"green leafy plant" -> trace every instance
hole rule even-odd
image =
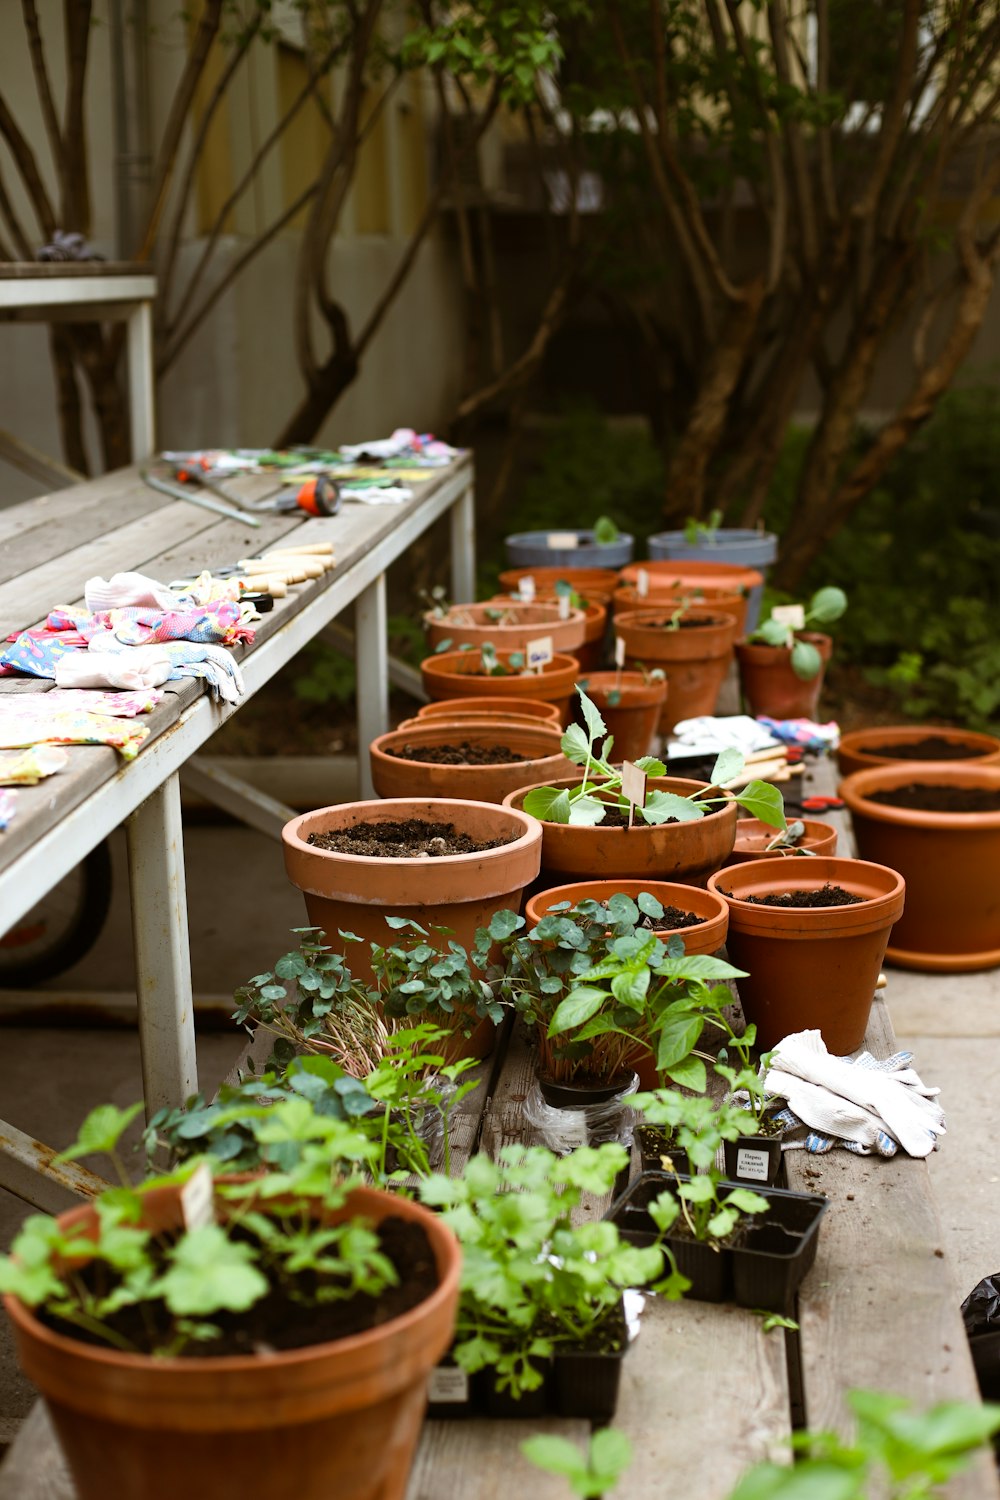
[[[609,762],[614,737],[607,736],[598,750],[598,737],[607,735],[607,728],[598,708],[581,688],[577,686],[586,728],[573,723],[562,737],[561,748],[568,759],[585,769],[581,783],[570,788],[536,787],[523,800],[523,810],[544,821],[589,826],[603,822],[610,808],[628,814],[629,803],[622,793],[622,771]],[[722,751],[714,765],[709,786],[685,796],[656,789],[647,791],[643,807],[635,811],[647,825],[698,820],[716,807],[734,799],[753,816],[775,828],[785,828],[782,795],[776,786],[756,780],[732,795],[721,790],[716,796],[707,795],[716,787],[737,777],[745,764],[741,751],[730,748]],[[668,771],[664,763],[648,755],[635,763],[650,777],[664,777]]]
[[[598,545],[608,545],[617,542],[620,536],[620,530],[612,518],[606,515],[602,515],[595,520],[592,530],[594,543]]]
[[[855,1389],[847,1392],[847,1402],[857,1421],[857,1435],[850,1443],[832,1431],[796,1433],[791,1440],[797,1456],[793,1467],[767,1462],[756,1465],[742,1477],[728,1500],[876,1500],[925,1500],[944,1493],[941,1487],[968,1466],[970,1457],[1000,1429],[1000,1405],[945,1402],[918,1413],[907,1399],[880,1391]]]
[[[607,1195],[628,1159],[623,1147],[609,1143],[596,1148],[582,1147],[561,1158],[540,1147],[504,1146],[495,1162],[484,1156],[471,1157],[461,1178],[435,1175],[418,1186],[422,1202],[439,1209],[463,1245],[463,1263],[459,1312],[452,1356],[469,1374],[488,1367],[496,1372],[497,1386],[517,1398],[543,1384],[545,1363],[557,1348],[581,1345],[616,1317],[623,1288],[653,1280],[666,1296],[679,1297],[689,1283],[672,1273],[660,1280],[665,1256],[658,1246],[635,1248],[621,1241],[615,1226],[606,1221],[572,1223],[584,1193]]]
[[[719,509],[713,509],[706,521],[702,521],[695,517],[690,517],[686,520],[683,530],[685,540],[690,544],[694,545],[701,541],[708,542],[717,542],[718,532],[723,522],[723,512]]]
[[[0,1261],[0,1289],[39,1309],[52,1326],[127,1351],[175,1357],[196,1340],[209,1352],[249,1309],[269,1298],[312,1306],[362,1295],[376,1297],[399,1280],[395,1267],[381,1252],[378,1235],[365,1221],[353,1217],[332,1225],[324,1217],[343,1206],[372,1150],[371,1141],[350,1122],[317,1112],[307,1098],[299,1096],[257,1105],[257,1137],[283,1164],[247,1182],[220,1182],[217,1165],[204,1158],[172,1175],[155,1177],[138,1189],[123,1183],[94,1199],[95,1225],[64,1228],[48,1216],[30,1216],[16,1238],[10,1256]],[[148,1194],[161,1189],[183,1187],[197,1168],[211,1172],[215,1221],[153,1231],[144,1220]],[[140,1106],[121,1112],[104,1106],[90,1114],[67,1158],[89,1153],[99,1145],[121,1171],[119,1139]]]
[[[775,619],[773,615],[761,623],[747,638],[750,642],[759,642],[784,649],[790,649],[792,671],[802,680],[810,680],[816,677],[822,665],[822,659],[816,647],[796,636],[796,627]],[[839,619],[847,609],[847,597],[843,590],[834,586],[828,586],[819,589],[804,608],[802,625],[798,629],[828,625]]]
[[[607,1495],[622,1477],[632,1458],[632,1445],[625,1434],[611,1427],[605,1427],[594,1432],[587,1441],[584,1453],[568,1439],[551,1434],[538,1434],[522,1442],[521,1451],[533,1465],[545,1471],[565,1477],[573,1494],[586,1499]]]

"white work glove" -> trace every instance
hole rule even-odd
[[[774,1051],[764,1081],[768,1091],[785,1097],[791,1112],[821,1136],[837,1136],[865,1155],[872,1150],[889,1156],[889,1142],[897,1142],[913,1157],[925,1157],[934,1149],[937,1138],[945,1133],[944,1115],[934,1098],[940,1090],[926,1087],[909,1064],[912,1055],[903,1052],[881,1062],[864,1052],[856,1061],[830,1056],[817,1029],[787,1036]]]
[[[177,595],[161,583],[137,572],[123,572],[114,574],[109,581],[99,576],[87,580],[85,587],[85,601],[88,611],[95,613],[128,606],[144,606],[167,610],[176,609],[178,601]]]
[[[55,671],[56,685],[61,688],[99,688],[136,691],[160,686],[170,677],[172,664],[166,650],[160,645],[130,647],[126,650],[104,650],[68,651],[57,660]]]
[[[702,716],[680,721],[675,726],[671,736],[681,743],[668,747],[668,758],[672,748],[677,755],[707,754],[717,754],[726,748],[735,747],[746,755],[773,746],[780,749],[779,743],[770,732],[747,715],[716,716]]]

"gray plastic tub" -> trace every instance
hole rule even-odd
[[[751,529],[721,528],[714,539],[699,538],[696,542],[688,542],[683,531],[666,531],[649,537],[649,555],[651,560],[704,561],[744,566],[761,571],[766,576],[777,555],[778,539],[775,534]],[[748,596],[746,630],[748,634],[757,627],[761,611],[763,587],[756,587]]]
[[[600,567],[618,569],[632,563],[634,552],[634,537],[622,532],[615,542],[601,544],[595,543],[593,530],[579,530],[573,533],[577,538],[577,545],[569,547],[549,546],[549,537],[569,534],[569,527],[561,533],[557,530],[510,534],[505,540],[509,568],[556,567]]]

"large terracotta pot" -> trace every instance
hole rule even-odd
[[[588,588],[585,592],[575,591],[579,603],[578,607],[583,611],[585,622],[583,642],[571,648],[571,652],[577,659],[582,670],[597,670],[604,658],[604,645],[611,594],[607,591],[596,591]],[[559,596],[554,590],[540,589],[535,596],[537,602],[558,604]],[[503,603],[510,604],[518,595],[499,595],[489,602],[493,604]]]
[[[572,609],[562,618],[558,604],[539,602],[525,604],[508,601],[481,604],[454,605],[443,618],[432,611],[425,613],[423,620],[428,648],[435,652],[443,641],[448,640],[456,650],[466,645],[478,648],[488,641],[501,651],[524,651],[530,641],[544,637],[551,638],[553,651],[572,653],[584,642],[586,621],[582,610]],[[503,612],[502,622],[495,619],[499,610]],[[469,623],[455,623],[455,618]]]
[[[735,622],[737,638],[745,632],[747,615],[747,596],[741,591],[713,587],[679,588],[657,585],[651,586],[645,595],[641,595],[637,587],[631,584],[622,584],[615,592],[612,603],[615,616],[640,610],[663,609],[671,612],[682,604],[711,609],[714,613],[731,615]]]
[[[258,1356],[151,1358],[88,1345],[50,1330],[13,1296],[3,1299],[12,1322],[20,1367],[45,1398],[74,1479],[77,1500],[196,1500],[209,1496],[251,1495],[260,1500],[403,1500],[425,1409],[428,1374],[451,1342],[457,1306],[461,1257],[455,1237],[436,1214],[400,1196],[361,1187],[331,1220],[361,1216],[376,1221],[392,1216],[420,1222],[430,1240],[441,1280],[436,1290],[416,1308],[365,1333],[301,1349]],[[149,1227],[174,1227],[179,1218],[176,1189],[151,1192]],[[96,1210],[88,1204],[61,1215],[62,1227],[94,1223]]]
[[[847,776],[859,771],[894,766],[913,757],[906,755],[906,746],[931,738],[972,753],[954,757],[946,751],[932,757],[924,756],[923,763],[930,759],[957,765],[1000,764],[1000,738],[963,729],[931,725],[913,724],[860,729],[842,735],[837,753],[838,765],[842,775]],[[893,747],[894,754],[875,754],[873,747]]]
[[[621,672],[607,671],[589,675],[578,684],[599,709],[610,734],[614,737],[613,755],[615,761],[635,761],[650,753],[668,687],[666,679],[649,679],[639,672]]]
[[[557,583],[564,582],[570,584],[576,592],[586,593],[590,588],[611,593],[618,582],[618,573],[615,568],[578,566],[569,565],[564,567],[556,566],[522,567],[501,572],[498,580],[501,590],[510,593],[518,593],[519,581],[526,576],[532,578],[539,593],[554,589]]]
[[[633,828],[571,825],[543,821],[542,869],[547,878],[562,877],[639,880],[668,878],[684,885],[703,886],[709,874],[720,868],[733,845],[738,805],[733,801],[700,819],[672,824],[649,825],[637,820]],[[686,795],[705,787],[705,783],[679,778],[650,778],[648,788]],[[518,811],[531,788],[526,786],[504,798],[504,806]],[[581,784],[580,774],[544,784],[559,787],[571,787]]]
[[[580,669],[574,656],[558,653],[539,672],[521,673],[514,670],[508,677],[482,674],[478,652],[455,651],[425,658],[420,665],[424,688],[430,697],[438,701],[488,694],[495,697],[540,699],[556,704],[564,724]],[[499,651],[496,658],[502,665],[509,666],[511,653]]]
[[[641,569],[645,571],[651,596],[655,591],[691,593],[701,588],[709,599],[712,589],[729,594],[736,592],[747,602],[763,589],[764,575],[755,568],[728,563],[693,560],[650,560],[643,563],[629,565],[621,570],[620,579],[623,585],[637,587]]]
[[[539,874],[541,850],[541,824],[521,811],[480,802],[438,798],[362,801],[319,809],[292,819],[281,831],[288,879],[303,893],[310,924],[322,928],[330,945],[348,955],[352,973],[363,980],[372,977],[366,947],[341,940],[340,931],[353,932],[367,942],[385,943],[391,932],[384,919],[388,915],[409,918],[428,928],[446,927],[461,946],[471,951],[477,929],[488,925],[494,913],[506,908],[519,909],[524,888]],[[325,850],[307,843],[310,832],[327,832],[365,822],[389,822],[411,818],[452,824],[478,841],[513,835],[513,842],[477,853],[429,858],[374,858]],[[493,1026],[486,1020],[474,1030],[466,1055],[486,1056],[493,1044]],[[427,940],[444,947],[448,938],[432,930]]]
[[[963,972],[1000,966],[1000,811],[973,813],[927,812],[872,802],[870,794],[912,784],[982,789],[1000,793],[1000,766],[905,761],[895,766],[855,773],[841,783],[838,791],[850,810],[859,854],[896,868],[907,882],[907,908],[894,927],[885,958],[900,967],[937,972]]]
[[[725,896],[731,906],[727,948],[730,960],[749,975],[737,983],[745,1019],[757,1025],[757,1043],[761,1049],[774,1048],[783,1037],[800,1030],[818,1028],[830,1052],[841,1056],[861,1047],[891,927],[903,910],[904,880],[895,870],[864,861],[830,857],[791,860],[780,857],[751,861],[719,871],[708,881],[708,888]],[[752,904],[744,898],[820,888],[827,884],[837,885],[864,898],[859,903],[835,907],[772,907]]]
[[[531,929],[555,905],[566,902],[574,906],[587,899],[605,903],[618,892],[634,899],[644,892],[650,894],[666,908],[672,906],[695,913],[701,918],[698,925],[680,929],[675,933],[663,932],[664,940],[674,935],[683,940],[686,953],[712,955],[725,944],[729,918],[728,902],[714,892],[685,884],[650,880],[617,880],[581,882],[550,888],[533,896],[525,906],[526,925]]]
[[[826,665],[832,653],[832,639],[827,635],[814,632],[796,632],[797,638],[806,641],[817,649],[821,658],[820,669],[814,678],[803,680],[794,673],[791,666],[791,649],[743,641],[736,644],[735,650],[739,669],[742,695],[748,700],[751,713],[781,719],[799,717],[816,719]]]
[[[669,629],[670,610],[642,610],[615,616],[615,634],[625,642],[626,666],[658,667],[667,677],[668,693],[658,724],[660,734],[668,734],[677,722],[694,717],[713,714],[733,653],[735,622],[732,617],[719,615],[708,609],[687,608],[682,613],[683,628]]]
[[[795,849],[781,850],[768,849],[768,845],[780,834],[778,830],[753,818],[740,818],[737,824],[735,845],[727,861],[727,866],[764,858],[801,859]],[[807,850],[813,855],[831,856],[837,854],[838,830],[834,825],[818,820],[803,819],[804,832],[796,848]]]
[[[514,703],[509,697],[491,696],[471,696],[425,704],[419,709],[416,717],[422,720],[440,716],[452,719],[458,718],[501,715],[547,721],[557,725],[561,723],[560,709],[555,705],[540,699],[519,698]]]
[[[500,804],[508,792],[528,782],[568,774],[574,767],[561,751],[562,732],[558,725],[516,726],[498,721],[486,725],[437,719],[420,721],[418,727],[390,732],[374,739],[369,748],[373,786],[380,797],[453,797]],[[428,761],[402,759],[390,753],[393,749],[431,747],[464,742],[474,746],[502,744],[523,757],[514,763],[451,765]]]

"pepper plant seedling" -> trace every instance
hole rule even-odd
[[[820,653],[811,643],[797,638],[795,629],[792,625],[770,617],[757,627],[746,639],[750,642],[759,642],[772,646],[790,650],[792,671],[802,680],[810,680],[816,677],[822,665]],[[818,590],[805,608],[802,629],[831,624],[842,616],[847,607],[847,596],[839,587],[828,586]]]
[[[614,742],[596,705],[578,685],[578,691],[586,728],[573,723],[562,737],[561,748],[568,759],[585,769],[581,783],[571,788],[540,786],[527,793],[522,805],[524,811],[546,822],[590,826],[603,822],[609,808],[617,808],[627,816],[629,805],[621,791],[623,773],[609,762]],[[776,786],[756,779],[737,793],[718,792],[714,797],[708,793],[738,776],[746,761],[740,750],[729,747],[718,756],[708,785],[686,796],[657,789],[647,791],[644,806],[638,810],[646,824],[694,821],[730,801],[735,801],[755,818],[779,830],[786,827],[782,794]],[[664,777],[668,772],[665,763],[647,755],[634,763],[651,778]],[[595,747],[600,737],[606,736],[599,750]]]

